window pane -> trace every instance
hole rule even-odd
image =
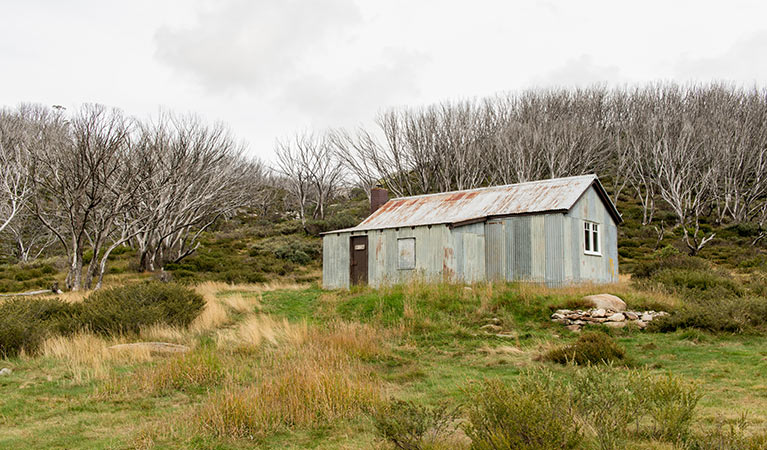
[[[585,223],[584,234],[585,251],[590,251],[591,249],[591,242],[590,236],[589,223]]]
[[[398,240],[399,269],[415,269],[415,238],[403,238]]]
[[[593,224],[593,231],[592,235],[593,239],[593,251],[595,252],[599,252],[599,239],[598,235],[597,226],[596,224]]]

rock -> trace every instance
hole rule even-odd
[[[599,308],[601,309],[595,309],[591,311],[591,316],[594,317],[605,317],[606,315],[606,311],[607,310]]]
[[[573,311],[565,309],[559,309],[561,310],[556,310],[555,313],[558,314],[564,315],[571,314]]]
[[[626,322],[605,322],[603,325],[613,328],[622,328],[626,326]]]
[[[623,300],[616,296],[608,294],[599,294],[583,297],[583,299],[591,303],[596,308],[619,312],[626,310],[626,304]]]
[[[596,323],[602,323],[607,321],[608,319],[604,317],[592,317],[587,319],[589,322]]]
[[[572,322],[574,323],[572,324],[577,325],[584,325],[587,323],[583,320],[576,320]]]
[[[188,346],[176,344],[159,342],[138,342],[136,343],[120,344],[109,347],[109,349],[118,351],[136,349],[146,349],[153,354],[163,354],[184,353],[190,350]]]
[[[647,322],[647,321],[651,321],[653,320],[653,316],[652,315],[648,313],[644,313],[641,317],[641,320]]]
[[[633,323],[641,329],[647,328],[645,327],[647,326],[646,322],[645,322],[641,320],[637,320],[632,322]]]
[[[615,313],[607,318],[607,321],[616,322],[621,322],[625,321],[625,317],[623,313]]]
[[[581,326],[579,325],[570,325],[566,326],[567,329],[573,332],[580,332],[581,328]]]
[[[637,313],[630,311],[625,311],[624,314],[627,320],[637,320],[639,317]]]
[[[565,317],[563,314],[555,313],[551,315],[551,319],[553,320],[557,320],[564,319]]]
[[[502,329],[500,326],[492,324],[487,324],[480,327],[480,330],[491,333],[497,333],[501,331]]]
[[[2,368],[4,369],[0,369],[0,376],[5,376],[10,375],[12,374],[12,370],[9,368]]]

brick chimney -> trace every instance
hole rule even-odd
[[[379,185],[371,189],[371,195],[370,214],[372,214],[378,209],[385,204],[388,200],[388,191]]]

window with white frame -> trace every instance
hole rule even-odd
[[[584,222],[584,253],[591,255],[601,255],[601,247],[599,237],[599,224],[592,222]]]

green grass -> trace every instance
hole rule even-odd
[[[329,334],[338,320],[366,327],[373,331],[375,354],[352,360],[371,373],[389,397],[431,406],[445,403],[456,405],[472,401],[470,387],[482,380],[493,379],[510,382],[529,369],[544,368],[567,380],[579,369],[541,361],[541,356],[552,347],[575,342],[578,335],[548,321],[550,311],[604,288],[550,289],[513,285],[481,285],[397,286],[380,290],[326,291],[313,287],[262,292],[260,312],[299,325],[306,322],[315,330],[308,341],[339,339],[343,336]],[[141,448],[151,442],[159,448],[249,448],[255,445],[265,448],[369,448],[383,445],[369,416],[363,413],[314,426],[273,432],[255,440],[211,436],[193,426],[195,410],[208,398],[232,382],[242,387],[272,377],[274,350],[279,356],[282,346],[233,353],[217,344],[214,336],[206,335],[204,344],[218,353],[223,375],[202,388],[188,389],[174,385],[155,392],[106,397],[99,394],[110,381],[106,378],[75,383],[61,361],[46,357],[9,359],[0,364],[15,369],[11,376],[0,378],[0,448],[66,447],[71,448]],[[767,427],[767,386],[762,373],[767,360],[767,343],[759,334],[716,334],[692,329],[663,333],[625,330],[606,330],[620,345],[635,366],[657,375],[669,373],[698,383],[703,394],[694,431],[710,430],[720,417],[734,418],[746,410],[758,427]],[[669,297],[627,285],[615,285],[605,289],[637,303],[669,304]],[[161,370],[168,365],[162,361],[116,366],[113,370],[127,381],[148,370]],[[661,444],[635,441],[636,448],[670,448]],[[628,369],[618,366],[606,369],[622,378]],[[223,329],[236,329],[236,321]],[[482,328],[488,324],[497,324],[497,328]],[[238,293],[236,286],[224,291]]]

